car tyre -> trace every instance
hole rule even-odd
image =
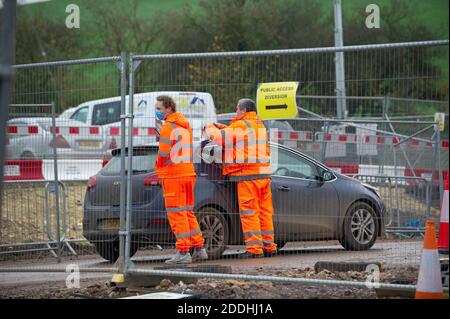
[[[355,251],[368,250],[373,246],[377,238],[379,231],[379,220],[378,216],[372,207],[368,204],[364,202],[356,202],[348,210],[344,220],[343,233],[340,237],[339,240],[341,244],[346,250]]]
[[[34,154],[30,151],[26,151],[24,152],[20,155],[20,159],[23,160],[35,160],[36,158]]]
[[[105,259],[113,263],[116,262],[119,257],[119,245],[120,247],[119,241],[112,241],[107,242],[96,242],[95,245],[97,251],[100,256]],[[137,252],[138,248],[138,246],[134,244],[132,244],[130,248],[130,257],[131,257]]]
[[[229,241],[229,229],[228,224],[222,212],[214,208],[208,207],[204,207],[199,211],[198,216],[198,222],[203,235],[205,241],[204,245],[208,255],[209,259],[217,259],[221,257],[226,248]]]

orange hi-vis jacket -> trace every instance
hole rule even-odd
[[[161,130],[159,144],[159,150],[155,168],[159,178],[175,178],[192,176],[196,175],[194,170],[193,159],[192,131],[188,120],[179,112],[175,112],[167,116]]]
[[[228,175],[230,179],[236,181],[251,180],[270,177],[270,148],[266,129],[261,119],[257,116],[256,112],[248,112],[234,118],[231,122],[229,126],[222,125],[220,130],[213,125],[209,125],[206,129],[206,134],[213,142],[222,147],[223,161],[223,175]]]

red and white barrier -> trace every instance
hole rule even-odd
[[[327,134],[320,132],[316,132],[315,135],[315,140],[319,142],[328,142],[349,143],[358,143],[359,141],[359,136],[355,134]]]
[[[133,128],[133,136],[157,136],[157,130],[153,127],[137,127]],[[121,127],[110,127],[108,131],[108,135],[111,136],[119,136],[121,135],[120,131]]]
[[[59,134],[65,136],[69,135],[84,136],[101,136],[102,134],[102,127],[96,126],[59,126],[55,127],[55,129],[56,134]],[[50,127],[50,132],[53,133],[53,127]]]
[[[54,180],[54,160],[6,160],[4,167],[5,171],[4,178],[6,181],[23,180]],[[96,175],[103,166],[103,160],[91,159],[93,160],[58,160],[58,179],[62,181],[67,180],[88,180],[90,176]]]
[[[43,160],[6,160],[4,164],[4,179],[8,181],[9,180],[44,180],[43,169],[42,170]]]
[[[21,135],[29,135],[42,134],[43,130],[42,129],[39,125],[9,125],[11,126],[7,126],[7,131],[8,135],[14,136]]]

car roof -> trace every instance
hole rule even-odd
[[[211,95],[211,94],[207,92],[185,91],[152,91],[150,92],[146,92],[136,93],[135,92],[134,97],[138,98],[144,96],[157,93],[160,94],[170,94],[189,95],[193,95],[200,94]],[[121,96],[112,96],[114,97],[110,97],[101,99],[91,100],[80,103],[81,104],[75,108],[77,108],[83,106],[87,103],[95,103],[95,104],[99,103],[108,102],[119,101],[121,100]],[[127,103],[130,95],[126,95],[125,99]]]

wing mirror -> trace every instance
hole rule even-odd
[[[327,171],[323,171],[321,180],[324,181],[324,182],[332,180],[334,176],[331,172]]]

